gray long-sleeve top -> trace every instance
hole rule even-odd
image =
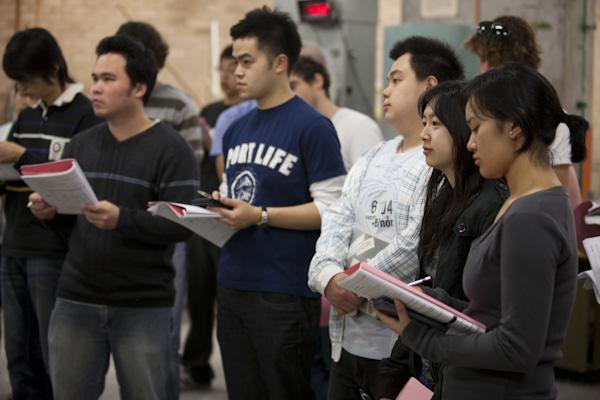
[[[464,270],[463,285],[470,303],[463,303],[439,292],[439,298],[485,324],[487,333],[464,336],[450,336],[413,321],[407,326],[402,338],[404,343],[426,358],[446,365],[444,377],[444,399],[554,399],[556,395],[552,363],[562,357],[561,348],[575,294],[577,267],[575,228],[567,195],[562,187],[555,187],[517,199],[499,220],[478,239],[473,242]]]

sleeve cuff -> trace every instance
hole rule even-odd
[[[343,269],[333,264],[329,264],[322,269],[317,275],[316,277],[309,281],[309,285],[312,289],[317,291],[323,295],[326,287],[330,280],[336,275],[344,271]]]
[[[127,208],[120,207],[119,210],[119,216],[117,222],[116,230],[120,231],[127,230],[127,229],[131,224],[131,220],[132,218],[130,210],[126,209]]]
[[[34,157],[33,158],[30,152],[26,149],[25,151],[18,160],[14,163],[14,166],[20,174],[20,167],[26,165],[34,164],[37,163],[37,159],[36,161]]]

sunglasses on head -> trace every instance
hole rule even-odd
[[[483,21],[478,24],[477,30],[477,34],[489,34],[501,37],[505,37],[509,35],[508,30],[500,23],[496,23],[489,21]]]

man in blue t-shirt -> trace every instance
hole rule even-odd
[[[218,276],[218,312],[217,334],[221,349],[229,399],[311,399],[310,369],[318,327],[320,308],[319,296],[308,288],[306,281],[307,272],[319,233],[322,212],[339,196],[345,175],[339,142],[332,124],[303,100],[294,96],[289,83],[289,73],[299,55],[301,41],[295,25],[288,15],[265,7],[250,12],[230,30],[233,41],[233,54],[238,64],[235,73],[237,87],[243,99],[256,99],[257,107],[233,123],[224,135],[225,177],[220,198],[231,210],[219,209],[222,220],[237,232],[222,248]]]

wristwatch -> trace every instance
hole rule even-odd
[[[269,216],[268,211],[266,206],[262,206],[261,209],[261,218],[259,223],[258,224],[259,227],[261,228],[265,228],[269,226]]]

